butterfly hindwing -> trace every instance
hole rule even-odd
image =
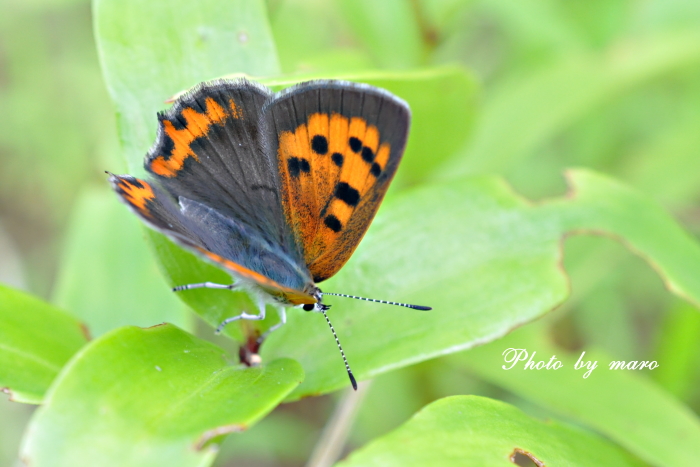
[[[185,248],[225,268],[238,277],[253,282],[271,294],[295,303],[313,303],[315,299],[302,292],[309,279],[308,272],[282,250],[279,245],[268,241],[249,227],[199,202],[181,196],[178,203],[156,185],[130,176],[111,175],[110,180],[119,197],[148,225],[164,234]]]
[[[319,282],[333,276],[349,258],[369,226],[394,175],[404,150],[410,122],[410,110],[404,102],[385,92],[370,86],[338,81],[317,81],[301,84],[279,94],[264,108],[264,117],[269,127],[269,146],[277,157],[284,213],[295,236],[303,247],[304,259],[315,282]]]

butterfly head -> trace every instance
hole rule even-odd
[[[301,306],[304,311],[324,312],[330,309],[331,305],[327,305],[323,303],[323,294],[321,290],[317,287],[313,285],[313,289],[308,293],[315,298],[316,303],[310,304],[305,304]]]

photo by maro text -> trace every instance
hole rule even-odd
[[[552,355],[548,360],[536,360],[536,350],[530,354],[526,349],[520,348],[509,348],[504,350],[502,354],[504,358],[505,365],[502,365],[502,369],[507,370],[520,368],[526,370],[558,370],[566,366],[563,362],[557,359],[556,355]],[[642,370],[644,369],[653,370],[659,367],[658,361],[639,361],[633,360],[629,361],[615,360],[609,362],[607,366],[609,370]],[[598,367],[598,361],[594,360],[585,360],[586,351],[583,351],[573,366],[574,370],[580,370],[584,379],[589,377],[592,372]]]

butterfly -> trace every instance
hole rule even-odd
[[[141,220],[179,245],[227,271],[235,279],[233,284],[198,283],[174,287],[175,292],[195,288],[244,289],[257,303],[258,314],[244,312],[223,321],[216,330],[235,320],[263,320],[268,303],[276,307],[281,320],[262,335],[261,339],[286,322],[286,308],[293,306],[322,313],[332,330],[354,389],[358,387],[335,331],[326,313],[330,306],[323,303],[323,295],[336,295],[421,309],[426,307],[324,292],[316,285],[334,275],[350,258],[373,219],[402,158],[410,126],[409,105],[387,91],[364,84],[333,80],[307,81],[275,94],[263,85],[245,79],[219,80],[202,83],[177,98],[170,110],[158,114],[157,138],[145,158],[145,168],[151,177],[147,180],[110,173],[109,181],[120,198]]]

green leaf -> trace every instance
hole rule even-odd
[[[108,89],[116,105],[122,146],[132,174],[143,173],[143,157],[155,139],[158,111],[167,107],[164,101],[178,92],[200,82],[235,72],[256,75],[274,75],[279,69],[264,4],[261,0],[237,0],[223,3],[215,0],[191,2],[95,0],[94,7],[96,40]],[[204,270],[206,280],[230,282],[228,275],[182,251],[176,251],[161,235],[150,233],[160,261],[165,267],[173,285],[192,283],[186,279],[193,276],[193,271]],[[231,309],[251,303],[241,294],[232,303],[230,294],[219,294],[211,300],[204,300],[207,304],[205,318],[212,322],[231,315]],[[198,291],[182,297],[191,307],[203,301],[197,299]],[[177,260],[181,257],[189,258],[185,261]],[[216,309],[212,313],[212,300]],[[237,332],[234,326],[229,332]],[[209,317],[214,312],[216,319]]]
[[[176,15],[176,20],[165,23],[159,19],[162,8],[155,4],[130,3],[126,5],[106,0],[97,0],[95,4],[96,34],[106,80],[112,96],[118,107],[122,142],[132,171],[140,171],[142,156],[153,141],[156,123],[155,112],[163,107],[163,100],[205,79],[211,79],[234,71],[257,75],[269,75],[275,72],[277,66],[263,13],[258,2],[235,2],[230,10],[246,10],[246,15],[238,11],[235,20],[224,21],[231,12],[223,13],[216,1],[197,5],[195,14],[193,5],[185,4],[179,9],[168,6]],[[460,68],[445,68],[402,75],[375,72],[357,78],[392,90],[409,101],[414,109],[416,131],[410,141],[403,172],[407,181],[415,181],[463,144],[473,117],[474,80]],[[171,286],[204,281],[231,282],[228,275],[172,245],[159,234],[150,234]],[[180,294],[183,300],[213,325],[242,310],[256,311],[246,294],[195,290]],[[233,31],[248,31],[251,40],[244,44],[236,42],[233,48],[225,40]],[[237,69],[225,69],[222,65],[231,54],[240,54],[229,60],[237,65]],[[226,333],[241,339],[238,326],[230,326]],[[437,106],[432,96],[438,89],[442,93]],[[202,29],[207,31],[206,41],[201,37]],[[301,79],[285,82],[288,86]],[[226,53],[219,50],[225,43]],[[161,48],[169,52],[163,55]]]
[[[697,464],[698,447],[700,443],[700,422],[691,410],[644,376],[650,370],[611,370],[607,367],[612,360],[620,360],[595,349],[585,348],[584,361],[598,361],[597,366],[584,380],[585,369],[574,370],[574,366],[582,353],[569,353],[551,344],[540,327],[530,325],[488,345],[451,358],[454,365],[465,366],[481,378],[551,410],[566,416],[597,430],[641,458],[656,466],[690,467]],[[524,362],[507,371],[501,368],[505,363],[503,352],[509,348],[526,350],[536,364],[540,360],[548,361],[553,354],[563,365],[559,370],[524,370]],[[665,366],[668,360],[659,360],[660,366],[652,374]]]
[[[68,232],[65,252],[54,292],[54,302],[70,311],[88,325],[94,336],[98,336],[117,327],[129,324],[141,326],[150,326],[167,321],[183,327],[187,318],[184,308],[162,278],[151,252],[144,241],[145,229],[134,215],[109,192],[106,185],[100,189],[89,189],[82,194],[75,209]]]
[[[422,179],[451,154],[464,144],[473,121],[476,86],[474,79],[460,67],[443,67],[398,74],[378,71],[336,75],[335,78],[367,83],[387,89],[408,101],[413,113],[413,129],[398,177],[398,183],[414,183]],[[231,279],[226,273],[175,246],[160,234],[150,234],[163,269],[171,286],[207,281],[230,284]],[[257,309],[244,292],[211,291],[201,289],[179,293],[180,297],[209,323],[215,326],[226,318],[243,310],[255,313]],[[261,81],[276,91],[305,80],[323,78],[315,74],[301,77],[265,79]],[[239,326],[227,326],[225,333],[240,340],[242,338]],[[274,311],[271,307],[268,312],[274,316]]]
[[[0,285],[0,388],[6,388],[16,402],[40,403],[49,386],[64,365],[87,341],[85,328],[78,321],[62,311],[40,300],[22,292]]]
[[[116,105],[122,146],[132,173],[141,172],[144,155],[155,139],[156,123],[156,112],[166,107],[164,101],[179,91],[228,73],[241,72],[253,75],[272,75],[278,72],[278,63],[263,0],[235,0],[224,2],[216,0],[204,0],[195,2],[156,0],[145,2],[138,0],[94,0],[95,35],[107,87]]]
[[[599,174],[583,170],[569,172],[571,195],[535,205],[515,195],[500,178],[479,177],[449,184],[427,186],[403,192],[386,201],[372,227],[346,267],[321,286],[322,290],[434,306],[434,311],[418,311],[333,297],[325,299],[334,306],[329,314],[355,374],[360,380],[419,361],[473,347],[507,334],[510,330],[540,316],[563,302],[569,295],[568,280],[560,266],[562,239],[569,234],[593,232],[618,238],[657,270],[672,292],[700,304],[700,246],[649,198]],[[302,363],[307,379],[290,398],[330,391],[349,384],[333,339],[323,318],[294,309],[289,314],[289,323],[271,335],[261,350],[265,361],[287,355]]]
[[[223,270],[200,259],[193,254],[179,247],[162,234],[148,229],[148,237],[154,247],[163,272],[169,284],[175,286],[209,281],[214,283],[225,284],[233,283],[231,276]],[[257,313],[258,309],[246,292],[240,291],[216,290],[209,290],[201,288],[176,293],[178,297],[193,309],[207,322],[216,326],[225,319],[246,310],[250,313]],[[246,340],[239,326],[229,325],[224,330],[225,334],[241,342]],[[275,311],[268,306],[268,312],[271,316],[275,316]],[[241,326],[248,326],[250,322],[242,321]]]
[[[515,463],[510,459],[517,451],[547,466],[639,466],[644,465],[607,441],[583,430],[555,422],[544,422],[531,418],[516,408],[502,402],[475,396],[452,396],[430,404],[398,429],[355,452],[345,461],[336,465],[345,467],[358,466],[488,466],[514,467]]]
[[[273,409],[285,395],[303,380],[303,372],[296,362],[286,359],[277,360],[262,368],[247,368],[229,365],[221,348],[186,333],[171,324],[146,329],[127,327],[113,331],[96,340],[76,356],[52,387],[45,404],[34,415],[23,443],[22,456],[31,466],[143,466],[166,465],[175,467],[209,465],[216,451],[211,442],[228,433],[244,430]]]

